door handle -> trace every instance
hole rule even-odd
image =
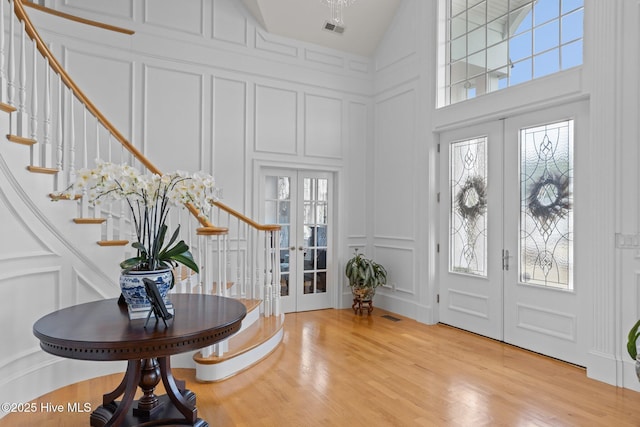
[[[303,246],[299,246],[298,249],[299,251],[303,251],[304,250]]]
[[[291,246],[289,249],[292,251],[295,250],[295,246]]]
[[[510,256],[509,254],[509,250],[503,249],[502,252],[502,269],[506,271],[509,271],[509,260]]]

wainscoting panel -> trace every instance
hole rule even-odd
[[[246,212],[245,200],[248,196],[246,192],[246,153],[247,143],[246,138],[247,86],[246,82],[230,80],[221,78],[213,78],[213,119],[211,124],[212,128],[214,150],[212,163],[217,184],[223,191],[223,202],[241,212]]]
[[[197,171],[202,169],[203,137],[203,77],[199,74],[148,65],[144,65],[144,71],[143,94],[144,152],[162,172],[178,170]],[[176,156],[176,149],[185,154]],[[168,151],[166,147],[175,147]]]
[[[107,1],[101,0],[63,0],[62,5],[67,8],[83,10],[120,18],[123,18],[133,20],[133,0],[111,0]],[[65,12],[73,13],[72,9]]]
[[[178,2],[171,0],[144,0],[144,22],[153,26],[158,26],[189,34],[203,35],[204,22],[204,5],[203,0],[182,0]]]
[[[109,119],[124,135],[130,137],[133,131],[132,119],[133,87],[134,89],[133,65],[131,61],[108,55],[106,51],[101,53],[99,48],[93,48],[91,52],[77,48],[63,47],[64,66],[73,76],[74,80],[83,90],[88,97]],[[98,85],[94,84],[96,80],[106,82],[118,82],[118,84],[108,84]]]
[[[387,286],[396,292],[400,292],[411,295],[415,295],[416,291],[417,281],[415,271],[416,271],[415,252],[414,248],[396,246],[392,245],[374,244],[374,254],[368,255],[387,269],[388,277],[388,281]]]
[[[52,250],[40,238],[24,221],[23,216],[16,211],[8,200],[2,188],[0,188],[0,212],[4,212],[0,221],[0,235],[4,242],[10,242],[10,245],[1,245],[0,250],[0,266],[2,266],[4,261],[17,260],[26,260],[29,262],[37,263],[36,258],[55,255]]]
[[[552,311],[538,307],[522,304],[517,304],[516,308],[517,312],[517,327],[570,341],[577,341],[576,332],[577,318],[571,314]]]
[[[4,366],[28,354],[39,352],[38,340],[33,336],[32,329],[33,324],[41,317],[60,308],[60,300],[61,268],[54,266],[41,268],[37,266],[20,270],[14,270],[7,274],[0,276],[0,301],[10,301],[13,306],[20,307],[20,313],[18,317],[14,317],[11,310],[1,310],[0,315],[0,321],[4,326],[2,330],[2,338],[5,343],[10,343],[10,351],[0,353],[0,366]]]
[[[487,319],[489,318],[489,299],[484,295],[480,295],[462,291],[454,290],[449,290],[449,309],[455,311]]]
[[[342,99],[306,94],[304,98],[305,106],[305,132],[304,151],[306,156],[332,158],[338,159],[342,158]]]
[[[347,238],[365,238],[367,233],[367,224],[369,216],[366,192],[361,190],[366,187],[367,178],[366,173],[367,155],[365,155],[367,146],[368,123],[367,104],[352,102],[348,104],[348,143],[345,148],[348,163],[349,167],[345,169],[345,186],[347,194],[345,212],[350,212],[346,219]]]
[[[257,85],[255,89],[255,151],[285,154],[296,154],[297,150],[297,92],[293,90]]]
[[[234,43],[245,46],[247,45],[247,18],[244,16],[244,12],[237,10],[242,7],[237,0],[217,0],[213,2],[212,35],[214,39]]]
[[[106,295],[78,270],[72,267],[72,279],[71,277],[73,297],[72,295],[73,304],[80,304],[106,298],[110,298],[114,295]],[[119,287],[119,283],[113,283],[114,293]],[[118,267],[115,265],[114,269]]]
[[[415,90],[411,89],[377,101],[375,114],[376,118],[374,165],[374,209],[376,213],[375,232],[376,237],[390,237],[404,239],[413,239],[415,235],[415,214],[416,198],[415,187],[417,182],[414,165],[416,161],[415,150],[415,119],[417,104]]]
[[[344,68],[344,57],[342,56],[334,55],[314,50],[306,49],[305,52],[305,59],[310,62],[318,63],[332,66],[338,68]]]
[[[298,49],[296,46],[275,41],[271,40],[270,39],[269,35],[262,32],[256,29],[255,36],[255,45],[256,49],[292,57],[298,57]]]

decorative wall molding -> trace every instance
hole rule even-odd
[[[298,120],[298,94],[295,90],[255,84],[255,127],[254,131],[255,151],[260,152],[284,154],[297,154]]]
[[[256,28],[255,35],[255,48],[258,50],[262,50],[267,52],[274,53],[291,57],[298,57],[298,48],[294,46],[270,40],[269,35],[257,29]]]
[[[448,307],[450,310],[485,319],[489,319],[489,300],[487,296],[478,294],[451,289],[448,289],[449,295],[448,299],[449,305]]]
[[[218,184],[224,191],[224,202],[228,205],[241,212],[247,212],[247,164],[248,150],[252,148],[248,139],[248,113],[253,110],[249,104],[248,93],[249,85],[247,81],[235,80],[212,76],[212,112],[211,131],[213,147],[211,151],[212,157],[210,162]]]
[[[533,305],[518,303],[516,307],[517,327],[572,342],[576,342],[577,319],[575,315],[546,309],[542,307],[537,307]]]
[[[313,62],[323,64],[338,68],[343,68],[345,59],[341,56],[326,53],[312,50],[308,48],[304,50],[305,55],[304,56],[306,61]]]
[[[179,32],[193,35],[204,36],[204,29],[205,9],[203,0],[183,0],[179,2],[168,0],[144,0],[143,5],[143,23],[153,26],[170,29]],[[157,15],[153,8],[159,8]]]
[[[212,11],[213,15],[212,20],[212,39],[228,42],[247,47],[248,45],[248,21],[246,16],[234,12],[230,8],[238,7],[236,1],[214,1]]]
[[[62,0],[62,7],[69,9],[76,9],[82,11],[86,11],[103,15],[111,16],[119,18],[123,18],[132,21],[134,20],[134,0],[110,0],[106,2],[102,0]]]
[[[343,113],[342,100],[338,98],[306,93],[304,95],[304,155],[312,157],[319,157],[337,159],[342,159],[342,149],[343,145],[342,136],[343,123],[342,122]]]
[[[412,296],[416,295],[419,282],[416,276],[416,270],[415,249],[410,247],[406,247],[394,245],[389,245],[374,243],[374,254],[373,258],[387,269],[388,275],[388,281],[385,287],[397,292],[406,294]]]
[[[415,239],[416,197],[416,145],[415,134],[416,130],[417,96],[416,89],[410,88],[386,98],[375,100],[375,136],[373,166],[374,171],[373,184],[375,189],[373,209],[376,213],[374,236],[395,236],[406,239]]]
[[[195,171],[204,169],[203,154],[209,150],[204,145],[204,113],[205,109],[204,76],[196,72],[147,63],[143,65],[143,96],[142,105],[143,141],[142,148],[145,155],[149,158],[163,171],[172,171],[177,169]],[[173,151],[164,149],[168,147],[175,148],[179,143],[181,150],[191,153],[197,153],[196,156],[182,156],[176,157]],[[171,108],[175,105],[181,108]]]

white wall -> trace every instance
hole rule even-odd
[[[579,261],[591,315],[581,326],[589,330],[588,375],[610,383],[637,389],[631,363],[624,351],[625,333],[639,314],[638,249],[615,248],[615,232],[636,236],[639,230],[638,151],[639,87],[637,83],[640,1],[586,1],[585,66],[443,109],[435,110],[436,40],[438,10],[436,1],[404,0],[381,46],[371,61],[266,34],[237,1],[230,0],[142,1],[56,0],[48,4],[62,11],[133,29],[135,36],[112,34],[68,22],[61,28],[58,19],[38,15],[38,28],[48,28],[43,34],[78,83],[114,123],[162,169],[201,169],[213,171],[223,189],[224,202],[250,214],[257,212],[256,175],[259,165],[299,167],[332,170],[338,179],[336,281],[342,281],[341,265],[355,247],[388,266],[391,283],[379,291],[375,304],[430,324],[438,321],[436,251],[439,221],[435,200],[438,189],[436,144],[438,131],[498,118],[502,115],[588,99],[590,106],[590,133],[583,168],[590,170],[588,208],[577,225],[584,254]],[[336,306],[346,306],[350,298],[344,283]],[[33,322],[7,306],[18,322]]]
[[[107,2],[66,0],[46,4],[59,10],[134,30],[135,35],[126,35],[67,21],[29,9],[38,30],[75,81],[111,122],[162,170],[203,170],[214,173],[222,192],[224,203],[255,218],[257,197],[254,193],[259,165],[328,170],[336,177],[336,223],[334,239],[339,244],[332,264],[339,266],[348,249],[345,236],[365,236],[369,214],[361,208],[362,197],[346,198],[345,193],[362,194],[366,183],[366,164],[361,157],[371,143],[373,70],[371,60],[269,35],[256,24],[238,0],[143,1],[121,0]],[[9,232],[18,249],[5,246],[0,258],[7,274],[0,276],[0,312],[5,323],[19,327],[2,330],[3,347],[0,351],[0,401],[25,401],[70,382],[124,368],[120,365],[67,361],[41,352],[30,330],[36,318],[62,307],[99,298],[118,296],[113,278],[91,273],[96,270],[87,259],[116,265],[121,254],[109,259],[91,248],[84,258],[67,247],[73,239],[64,237],[75,211],[59,217],[31,214],[18,197],[7,197],[3,194],[13,189],[0,182],[0,204],[3,214],[2,235]],[[334,304],[341,307],[345,285],[337,267],[333,279],[338,289],[334,296]],[[51,204],[36,184],[20,189],[28,197]],[[27,147],[23,159],[11,163],[7,173],[20,175],[29,160]],[[343,218],[338,213],[363,211],[362,217]],[[35,295],[33,308],[24,309],[27,297]],[[355,167],[344,168],[351,161]]]
[[[590,115],[586,138],[581,141],[577,171],[583,178],[580,199],[581,211],[576,213],[576,275],[585,305],[579,327],[588,338],[587,372],[590,377],[629,388],[640,388],[624,346],[628,329],[639,316],[640,296],[638,274],[640,248],[616,248],[616,232],[629,238],[637,236],[639,228],[638,126],[639,102],[638,69],[639,37],[637,26],[640,10],[640,2],[619,0],[610,2],[586,1],[584,66],[461,103],[436,110],[434,92],[437,74],[435,33],[438,25],[438,2],[405,0],[375,58],[375,141],[369,178],[374,185],[368,189],[375,216],[368,235],[369,250],[391,270],[391,286],[378,293],[377,304],[427,322],[438,321],[438,306],[434,303],[438,288],[436,254],[438,217],[435,213],[437,182],[434,178],[437,167],[435,148],[441,131],[570,103],[579,100],[588,100]],[[405,188],[407,193],[395,194]]]

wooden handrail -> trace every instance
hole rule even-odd
[[[14,12],[19,20],[24,22],[27,35],[36,43],[36,47],[43,57],[47,58],[50,66],[53,71],[58,74],[67,87],[73,92],[76,97],[117,140],[139,161],[152,173],[162,175],[162,172],[148,159],[130,142],[119,131],[97,108],[71,78],[52,53],[42,39],[29,18],[24,8],[22,0],[14,0]],[[188,204],[187,208],[198,220],[203,227],[215,227],[209,221],[201,216],[199,211],[192,205]]]
[[[218,201],[212,202],[212,204],[224,211],[244,222],[248,224],[254,228],[260,231],[271,231],[280,230],[282,226],[275,224],[260,224],[256,222],[244,215]]]
[[[116,32],[128,35],[131,35],[135,33],[135,31],[115,26],[110,25],[95,21],[83,18],[73,15],[62,12],[31,2],[27,1],[23,5],[40,11],[46,13],[76,22],[92,26],[110,31]]]

